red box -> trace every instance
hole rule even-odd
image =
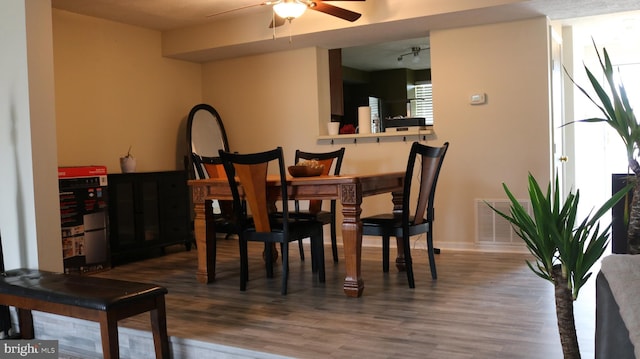
[[[58,178],[81,177],[92,177],[104,175],[107,176],[107,170],[106,166],[79,166],[75,167],[58,167]]]
[[[75,167],[58,167],[61,228],[64,267],[65,273],[86,273],[104,270],[110,268],[110,256],[108,230],[108,212],[107,171],[106,166],[79,166]]]

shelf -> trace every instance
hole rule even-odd
[[[344,142],[344,140],[350,140],[357,144],[358,139],[367,142],[371,142],[371,140],[375,140],[376,142],[380,142],[380,139],[396,139],[404,141],[408,139],[426,140],[428,136],[432,136],[434,133],[433,127],[427,128],[429,129],[417,131],[405,131],[383,132],[379,133],[357,134],[322,135],[317,137],[318,142],[327,142],[334,143],[335,141]]]

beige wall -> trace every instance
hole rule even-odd
[[[473,248],[475,239],[475,199],[505,198],[501,185],[505,181],[517,195],[525,197],[527,172],[533,172],[544,184],[549,177],[550,146],[548,112],[547,49],[547,23],[545,18],[531,20],[431,32],[436,137],[427,140],[428,144],[439,145],[448,140],[451,146],[444,165],[436,203],[436,244],[442,247]],[[203,71],[203,99],[218,110],[226,126],[231,150],[243,152],[266,150],[281,145],[290,164],[296,147],[312,151],[329,151],[341,146],[347,147],[343,173],[403,170],[411,143],[400,141],[342,143],[338,145],[319,144],[316,138],[328,116],[320,110],[328,108],[328,89],[318,94],[318,84],[328,77],[327,68],[316,68],[316,59],[326,57],[326,50],[307,48],[307,49],[253,56],[207,63]],[[390,198],[386,195],[364,199],[363,216],[376,212],[389,210]],[[477,92],[486,92],[488,101],[487,105],[473,106],[468,104],[469,96]]]
[[[438,136],[451,142],[450,152],[445,162],[439,187],[436,221],[437,239],[453,243],[473,241],[475,236],[474,199],[505,199],[501,183],[506,183],[518,198],[527,198],[526,187],[527,173],[531,172],[543,186],[550,177],[550,145],[547,21],[544,17],[530,20],[431,32],[433,89],[435,126]],[[469,105],[469,95],[480,92],[487,93],[487,104],[476,106]]]
[[[0,21],[1,25],[0,38],[3,54],[0,58],[0,167],[4,169],[0,174],[0,226],[6,268],[28,267],[55,270],[62,270],[62,259],[58,197],[57,192],[57,169],[53,87],[51,20],[51,5],[49,1],[27,0],[10,0],[0,3]]]
[[[328,52],[313,48],[287,51],[208,63],[203,65],[203,100],[216,108],[223,120],[227,134],[231,151],[243,152],[260,151],[280,146],[284,147],[286,159],[293,158],[296,148],[317,148],[315,144],[319,126],[318,122],[320,117],[330,118],[328,96],[328,91],[324,94],[322,106],[320,104],[318,65],[318,57]]]
[[[36,206],[36,217],[38,260],[37,267],[48,270],[62,270],[62,248],[59,211],[59,200],[57,180],[57,143],[55,135],[56,128],[55,115],[54,72],[52,60],[53,56],[53,49],[51,29],[51,9],[49,1],[28,0],[26,4],[27,18],[27,45],[29,76],[29,93],[34,190]],[[31,268],[36,264],[25,263]]]
[[[119,157],[125,155],[130,145],[137,160],[137,171],[156,171],[183,168],[182,157],[186,149],[186,116],[192,106],[201,102],[202,86],[201,64],[163,58],[160,53],[161,37],[160,32],[61,11],[53,10],[53,21],[56,108],[59,164],[63,166],[92,165],[106,165],[109,172],[120,173]]]

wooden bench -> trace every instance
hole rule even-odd
[[[21,335],[23,339],[34,339],[34,332],[32,310],[99,322],[104,358],[119,358],[118,325],[119,320],[149,311],[150,315],[156,358],[170,358],[166,322],[165,300],[166,288],[155,285],[80,275],[72,275],[28,269],[16,269],[4,272],[0,279],[0,305],[14,306],[17,310]]]

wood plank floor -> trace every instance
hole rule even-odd
[[[205,286],[195,280],[196,252],[178,248],[165,256],[119,266],[95,275],[129,280],[151,282],[168,287],[167,316],[169,336],[194,339],[269,353],[300,358],[344,358],[355,357],[378,358],[562,358],[556,320],[552,285],[534,275],[525,264],[527,254],[470,252],[444,250],[436,257],[439,279],[431,281],[426,251],[413,249],[416,289],[408,289],[405,274],[392,269],[387,275],[382,272],[380,248],[363,247],[362,273],[365,281],[365,290],[362,298],[348,298],[343,294],[344,260],[335,266],[330,259],[330,248],[326,247],[327,265],[326,284],[312,280],[310,257],[307,247],[307,261],[300,262],[296,246],[292,246],[288,296],[280,296],[280,267],[273,279],[266,278],[263,269],[260,244],[250,244],[250,281],[246,292],[239,291],[239,266],[237,242],[233,239],[218,241],[217,280]],[[583,358],[593,358],[594,346],[595,291],[593,278],[583,290],[575,305],[578,334]],[[120,322],[121,326],[149,331],[148,315],[141,315]]]

